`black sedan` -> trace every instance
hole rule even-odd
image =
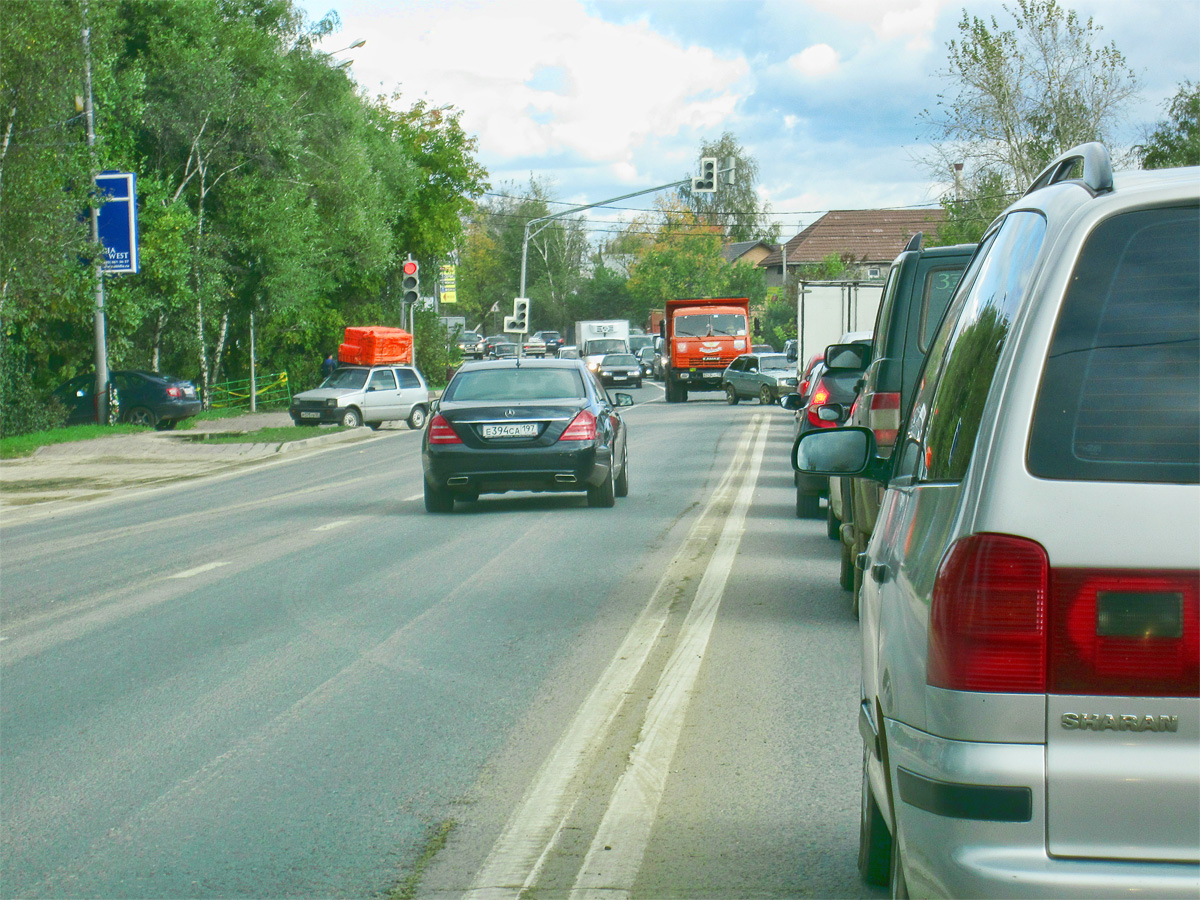
[[[632,354],[626,353],[606,354],[598,363],[595,369],[603,385],[631,385],[635,387],[641,387],[643,373],[639,361]]]
[[[634,405],[630,394],[617,394],[614,401],[581,360],[525,359],[465,363],[448,385],[424,434],[422,451],[425,510],[436,513],[452,511],[455,500],[474,501],[482,494],[512,491],[586,491],[589,507],[610,507],[628,492],[626,426],[616,408]]]
[[[109,379],[116,391],[120,420],[132,424],[152,426],[160,430],[173,429],[177,422],[197,414],[202,406],[193,382],[154,372],[138,370],[109,371]],[[67,425],[96,423],[95,374],[87,374],[74,378],[55,389],[52,393],[68,411]]]

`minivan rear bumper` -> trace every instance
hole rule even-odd
[[[1146,896],[1195,899],[1200,893],[1200,865],[1187,862],[1156,862],[1052,857],[1046,847],[1045,745],[1034,743],[988,743],[947,740],[885,718],[886,745],[900,842],[908,886],[913,896],[1015,898]]]

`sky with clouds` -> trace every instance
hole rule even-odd
[[[583,205],[696,175],[700,143],[730,131],[760,166],[759,193],[768,201],[786,239],[828,209],[903,207],[932,203],[945,188],[918,161],[930,141],[919,114],[934,107],[948,84],[937,76],[964,11],[1012,27],[1001,2],[949,0],[393,0],[299,0],[311,19],[336,10],[343,27],[321,47],[351,61],[350,74],[371,94],[401,91],[403,106],[420,99],[461,109],[463,127],[479,141],[477,158],[489,171],[493,192],[516,193],[533,175],[565,203]],[[1101,40],[1114,42],[1140,80],[1140,95],[1128,105],[1118,140],[1130,146],[1164,115],[1164,105],[1184,80],[1200,81],[1200,0],[1061,0],[1059,4],[1102,27]],[[651,195],[622,203],[623,212],[590,211],[595,222],[652,205]],[[357,49],[336,52],[360,38],[368,43]]]

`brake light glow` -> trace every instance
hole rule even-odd
[[[169,397],[176,398],[184,397],[184,391],[179,387],[174,385],[170,385],[166,387],[166,392]]]
[[[878,448],[890,450],[897,441],[900,424],[900,392],[876,392],[872,396],[867,418],[868,426],[873,430]]]
[[[464,443],[446,419],[439,413],[429,422],[429,434],[428,439],[430,444],[459,444]]]
[[[824,428],[836,427],[837,422],[821,419],[819,415],[819,409],[829,401],[830,393],[822,380],[817,385],[810,400],[807,413],[808,422],[815,427]]]
[[[930,616],[927,672],[928,685],[962,691],[1040,693],[1046,690],[1047,666],[1047,607],[1049,588],[1049,562],[1043,546],[1029,539],[999,534],[976,534],[956,541],[941,561],[933,589]]]
[[[596,418],[589,410],[585,409],[580,411],[564,431],[558,440],[573,441],[586,440],[591,441],[596,439]]]

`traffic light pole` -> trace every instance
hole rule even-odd
[[[634,197],[691,184],[693,179],[689,178],[659,186],[642,190],[580,206],[553,214],[530,220],[525,224],[522,251],[519,297],[526,297],[527,251],[529,241],[547,227],[554,220],[594,208]],[[536,230],[530,231],[534,226],[540,226]]]
[[[538,234],[554,220],[600,206],[668,189],[681,187],[689,184],[695,186],[699,179],[688,178],[674,182],[642,190],[580,206],[557,213],[529,220],[525,225],[522,252],[519,297],[526,297],[527,251],[529,240]],[[732,183],[736,163],[732,156],[725,159],[725,168],[718,170],[716,159],[712,159],[712,186],[705,192],[716,192],[716,176],[724,175],[727,183]],[[530,231],[534,226],[540,226],[536,230]]]

